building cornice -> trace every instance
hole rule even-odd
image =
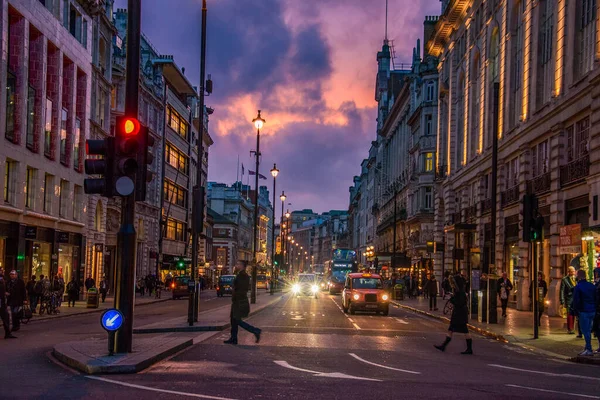
[[[446,8],[443,15],[441,16],[436,24],[434,32],[426,45],[426,53],[438,57],[440,56],[453,31],[458,29],[462,21],[471,2],[471,0],[452,0]]]

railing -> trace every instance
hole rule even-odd
[[[527,189],[528,193],[533,194],[538,194],[550,191],[551,184],[551,180],[550,171],[539,176],[527,181]]]
[[[471,220],[477,217],[477,204],[473,204],[465,209],[465,216],[467,220]]]
[[[486,198],[488,199],[485,199],[480,202],[480,206],[482,214],[485,214],[491,212],[492,207],[492,203],[491,198]]]
[[[501,206],[504,207],[519,200],[519,187],[520,186],[516,185],[506,190],[501,193]]]
[[[560,183],[561,187],[562,187],[585,178],[585,177],[589,175],[589,168],[590,164],[589,159],[589,154],[585,154],[585,155],[576,160],[573,161],[564,166],[560,166]]]
[[[444,180],[446,177],[447,170],[447,166],[443,165],[441,165],[437,167],[435,171],[435,180]]]
[[[462,212],[460,211],[456,212],[451,214],[451,222],[452,224],[456,224],[462,222]]]

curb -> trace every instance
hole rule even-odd
[[[155,334],[153,333],[194,332],[221,331],[228,329],[231,325],[229,321],[220,325],[195,326],[173,327],[147,328],[133,328],[133,334]],[[283,298],[281,297],[270,301],[267,303],[258,307],[249,313],[248,318],[258,313],[281,300]],[[215,311],[213,310],[209,310],[208,312]],[[227,308],[231,306],[223,306]]]
[[[579,356],[574,356],[576,357],[568,358],[568,360],[577,363],[592,365],[600,365],[600,359],[599,357]]]

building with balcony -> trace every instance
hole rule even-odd
[[[92,25],[92,16],[101,11],[99,1],[69,0],[59,1],[21,0],[3,0],[0,8],[2,33],[0,75],[6,89],[0,92],[0,126],[5,127],[0,146],[0,173],[3,178],[3,196],[0,202],[0,265],[7,270],[15,269],[27,281],[32,276],[61,274],[67,281],[74,277],[82,281],[85,273],[85,230],[87,222],[88,206],[83,190],[84,173],[83,168],[85,139],[90,137],[90,101],[92,89]]]
[[[542,0],[538,1],[512,0],[476,1],[459,0],[443,3],[443,12],[426,47],[427,51],[439,59],[438,131],[436,169],[438,178],[435,199],[435,240],[445,242],[445,253],[436,255],[448,270],[464,270],[469,274],[506,272],[516,285],[509,303],[525,311],[530,308],[529,290],[532,268],[530,245],[522,240],[522,198],[525,193],[536,194],[539,200],[539,211],[545,219],[544,238],[537,246],[538,262],[549,287],[549,315],[558,315],[560,280],[570,264],[591,271],[597,264],[599,177],[600,172],[599,125],[594,123],[599,117],[598,85],[600,81],[597,2],[588,0]],[[497,199],[491,199],[492,146],[495,134],[498,139]],[[584,234],[569,239],[574,246],[561,246],[561,238],[572,224]],[[492,233],[490,213],[496,207],[496,230]],[[495,243],[495,254],[490,254],[491,242]]]

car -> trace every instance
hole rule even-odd
[[[257,277],[256,288],[259,289],[264,289],[268,290],[268,285],[267,276],[263,274],[258,274]]]
[[[383,288],[383,281],[379,274],[363,273],[350,273],[346,278],[345,284],[342,293],[342,307],[345,313],[355,314],[356,311],[373,311],[378,314],[389,315],[389,304],[390,294]]]
[[[172,295],[173,299],[178,299],[182,297],[188,297],[189,295],[188,282],[191,278],[188,276],[178,276],[173,278],[171,282],[171,287]]]
[[[297,296],[303,295],[310,296],[314,296],[314,298],[318,298],[319,287],[316,278],[314,274],[299,274],[296,282],[292,286],[292,292]]]
[[[236,276],[232,275],[223,275],[219,277],[218,284],[216,290],[218,298],[219,297],[223,297],[225,294],[232,295],[233,287],[233,282]]]

